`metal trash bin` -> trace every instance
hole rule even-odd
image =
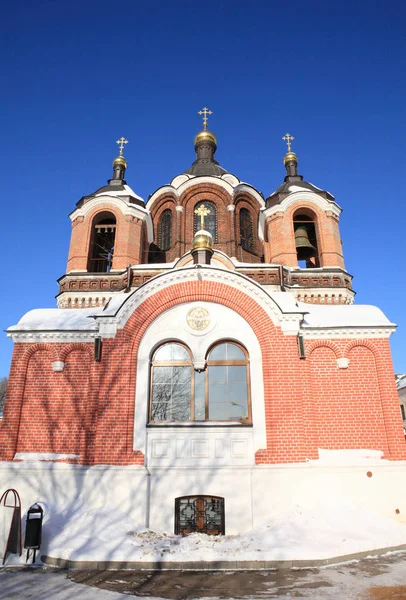
[[[41,506],[37,503],[31,506],[27,513],[24,546],[27,550],[26,562],[28,561],[30,550],[34,550],[33,559],[33,563],[35,562],[36,550],[40,549],[41,544],[42,532],[43,510]]]

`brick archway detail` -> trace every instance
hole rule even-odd
[[[86,354],[91,361],[93,354],[92,349],[89,345],[81,343],[75,343],[73,342],[64,347],[61,351],[59,355],[59,359],[64,362],[68,356],[72,351],[79,351]]]
[[[378,364],[381,357],[380,351],[374,343],[369,340],[353,340],[346,345],[344,352],[344,356],[349,358],[349,354],[352,349],[356,347],[361,346],[368,348],[373,354],[375,358],[378,368]]]
[[[312,342],[308,345],[306,345],[307,355],[310,356],[315,349],[322,347],[327,347],[331,349],[334,353],[337,359],[346,355],[341,352],[339,345],[329,340],[317,340]]]

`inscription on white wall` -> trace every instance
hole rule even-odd
[[[211,466],[254,465],[255,461],[252,428],[203,427],[201,431],[196,428],[170,428],[166,427],[161,429],[152,427],[148,431],[148,463],[152,466],[167,466],[176,464],[178,466]]]

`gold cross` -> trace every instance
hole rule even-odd
[[[128,139],[127,141],[124,137],[121,137],[120,139],[115,142],[119,145],[120,150],[119,155],[120,157],[123,156],[123,151],[124,145],[128,143]]]
[[[204,228],[204,219],[206,215],[210,214],[211,211],[202,204],[199,208],[194,211],[195,214],[199,216],[200,216],[201,222],[201,230],[205,229]]]
[[[286,135],[281,138],[287,142],[288,152],[292,151],[291,150],[291,141],[295,139],[295,138],[288,133]]]
[[[207,115],[209,115],[213,114],[213,112],[207,108],[205,106],[202,110],[198,111],[199,116],[200,115],[204,115],[203,118],[203,122],[204,130],[208,129],[207,128],[207,124],[208,120]]]

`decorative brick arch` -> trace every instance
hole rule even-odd
[[[27,373],[30,359],[38,353],[48,353],[49,357],[49,377],[53,376],[52,367],[52,362],[58,360],[58,355],[55,347],[50,344],[45,344],[38,343],[27,346],[24,344],[19,344],[15,346],[10,374],[2,427],[1,433],[0,460],[13,460],[16,451],[25,391],[27,379]]]
[[[35,344],[31,345],[26,349],[21,358],[21,366],[26,370],[28,362],[31,356],[37,352],[45,351],[49,351],[53,357],[51,361],[55,361],[59,360],[58,353],[56,349],[53,345],[45,343],[46,344],[40,343]],[[51,364],[50,367],[51,370]]]
[[[64,346],[59,355],[59,360],[64,362],[68,356],[72,351],[79,351],[86,354],[90,360],[93,358],[93,347],[88,344],[78,343],[72,342]]]
[[[306,344],[306,353],[309,358],[314,350],[321,347],[327,347],[331,349],[334,353],[337,359],[338,358],[345,356],[340,348],[338,344],[330,340],[316,340]]]
[[[347,343],[343,352],[343,356],[349,358],[349,354],[352,349],[356,347],[361,346],[368,348],[373,354],[378,364],[379,359],[381,358],[381,354],[379,348],[371,340],[363,339],[364,340],[357,339]]]

